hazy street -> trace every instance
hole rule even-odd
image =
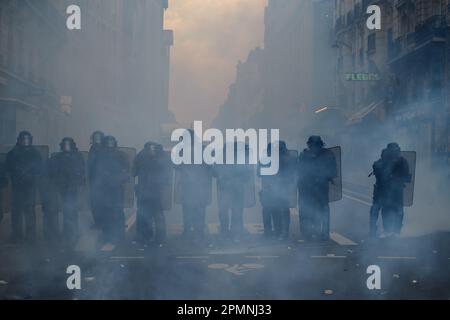
[[[450,276],[448,272],[450,265],[450,233],[442,233],[416,238],[406,238],[366,240],[368,206],[345,196],[342,201],[334,205],[332,225],[332,241],[309,243],[294,239],[290,241],[264,240],[260,234],[260,218],[248,216],[246,226],[250,234],[239,243],[218,240],[215,230],[218,226],[210,224],[209,228],[212,233],[205,245],[183,241],[177,233],[181,225],[173,224],[168,225],[171,236],[167,244],[162,247],[155,246],[139,247],[132,243],[134,233],[133,214],[128,216],[129,225],[126,244],[118,248],[94,248],[95,232],[90,231],[81,238],[78,251],[72,252],[64,251],[60,248],[47,248],[41,243],[28,247],[20,247],[9,245],[3,241],[0,247],[0,297],[8,299],[26,298],[99,299],[304,299],[393,299],[450,299]],[[70,291],[66,286],[66,267],[73,264],[81,266],[82,289]],[[368,290],[366,268],[370,265],[378,265],[381,269],[382,290]],[[292,213],[292,229],[298,228],[298,216]]]

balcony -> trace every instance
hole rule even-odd
[[[445,16],[437,15],[431,17],[425,21],[422,25],[416,27],[415,34],[415,41],[416,47],[436,39],[434,38],[445,38],[447,32],[448,26]]]
[[[396,0],[395,2],[395,6],[398,10],[399,9],[406,6],[414,6],[414,1],[410,0]]]

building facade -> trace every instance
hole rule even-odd
[[[263,49],[257,48],[250,52],[246,61],[238,63],[236,74],[236,80],[229,88],[228,95],[225,102],[219,109],[219,114],[213,123],[213,127],[222,129],[231,128],[251,128],[255,123],[255,115],[262,110],[262,59]]]
[[[168,6],[167,0],[104,0],[90,1],[42,0],[38,1],[20,0],[5,0],[0,3],[0,116],[1,145],[14,143],[17,132],[26,129],[32,132],[38,144],[49,144],[53,150],[63,136],[73,136],[84,150],[88,147],[90,132],[99,129],[116,136],[120,144],[139,147],[148,139],[158,139],[161,123],[171,121],[172,116],[168,110],[169,70],[169,59],[173,36],[171,31],[163,29],[164,13]],[[81,11],[81,30],[67,30],[66,25],[66,7],[72,4],[80,5]]]
[[[305,139],[306,132],[311,128],[311,120],[316,109],[334,103],[334,53],[331,47],[331,38],[333,27],[333,15],[334,1],[326,0],[313,1],[307,0],[269,0],[265,12],[264,26],[265,32],[263,48],[252,52],[247,62],[238,65],[238,80],[231,86],[227,100],[220,110],[219,119],[227,119],[227,124],[242,125],[257,128],[279,128],[281,137],[289,142],[291,146]],[[239,100],[239,110],[237,110],[230,101]],[[241,121],[241,114],[245,114],[246,124]],[[247,84],[251,79],[252,85]]]
[[[366,140],[374,141],[373,145],[363,145],[350,141],[352,145],[358,145],[356,153],[361,153],[361,148],[377,149],[387,140],[398,140],[405,149],[416,150],[421,161],[431,163],[449,156],[449,106],[448,102],[449,82],[448,70],[449,58],[449,0],[402,0],[390,1],[338,0],[336,4],[334,37],[336,54],[336,100],[338,105],[348,117],[347,127],[349,135],[355,137],[360,136],[359,132],[364,131]],[[367,16],[366,9],[370,4],[377,4],[381,7],[382,30],[369,30],[366,26]]]

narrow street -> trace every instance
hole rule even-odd
[[[305,242],[299,239],[294,229],[298,228],[298,216],[293,211],[291,228],[294,235],[290,241],[284,242],[263,239],[261,235],[262,227],[259,216],[247,216],[246,228],[249,232],[247,237],[238,242],[219,240],[216,233],[217,224],[209,224],[210,235],[205,244],[187,242],[180,238],[180,224],[169,224],[169,241],[162,247],[157,246],[139,247],[133,241],[135,230],[135,213],[128,213],[127,241],[120,247],[96,247],[97,233],[88,229],[78,244],[77,250],[69,252],[57,247],[49,248],[39,242],[32,246],[22,247],[10,245],[4,240],[0,246],[0,297],[6,299],[169,299],[393,299],[450,299],[450,276],[447,271],[450,266],[450,233],[441,233],[415,238],[367,239],[368,202],[363,200],[361,196],[345,192],[344,199],[332,205],[332,233],[330,242]],[[66,268],[70,265],[77,265],[81,268],[82,290],[68,290],[66,284]],[[378,265],[381,269],[381,290],[369,290],[366,285],[368,275],[365,271],[369,265]]]

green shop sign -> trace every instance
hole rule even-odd
[[[381,80],[381,78],[379,74],[375,73],[345,73],[345,80],[348,81],[377,81]]]

